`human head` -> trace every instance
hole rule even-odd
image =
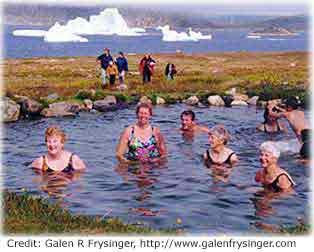
[[[137,106],[136,111],[136,112],[137,117],[141,109],[145,109],[146,111],[146,108],[149,112],[149,113],[151,117],[153,113],[152,110],[152,106],[150,104],[146,103],[141,103]]]
[[[119,54],[119,56],[124,57],[124,55],[122,51],[120,51]]]
[[[269,167],[270,165],[275,164],[276,164],[278,159],[280,155],[280,151],[273,141],[266,141],[260,145],[260,161],[263,168]]]
[[[106,54],[110,55],[108,54],[110,54],[110,50],[108,48],[104,48],[105,55]]]
[[[61,138],[61,142],[64,144],[66,140],[66,136],[64,132],[65,131],[63,131],[57,126],[53,126],[55,125],[51,126],[50,126],[46,129],[45,134],[45,142],[47,142],[48,138],[55,136],[59,136]]]
[[[230,135],[228,131],[227,131],[223,125],[217,125],[213,127],[209,130],[209,137],[214,136],[218,138],[224,145],[226,145],[230,139]]]
[[[191,127],[194,123],[195,117],[195,113],[191,110],[185,110],[187,111],[183,111],[180,116],[182,127],[182,129],[187,129]]]
[[[109,65],[112,66],[113,65],[113,61],[109,61]]]
[[[295,110],[297,109],[299,104],[298,99],[294,96],[290,96],[292,97],[288,97],[285,102],[285,104],[288,110],[289,109]]]
[[[265,107],[263,118],[264,116],[264,123],[267,123],[272,121],[276,121],[278,119],[270,114],[270,110],[268,106]]]

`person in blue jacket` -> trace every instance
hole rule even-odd
[[[118,69],[119,83],[120,85],[124,85],[125,76],[128,71],[128,62],[126,58],[123,53],[120,50],[119,55],[116,59],[116,64]]]
[[[111,55],[110,54],[110,50],[108,48],[104,48],[104,54],[102,54],[99,56],[98,56],[96,61],[100,63],[101,65],[101,69],[102,87],[104,88],[106,85],[106,70],[108,66],[110,61],[114,61]]]

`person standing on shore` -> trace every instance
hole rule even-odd
[[[107,75],[109,79],[109,82],[111,87],[114,86],[116,78],[118,75],[118,70],[116,64],[112,61],[110,61],[108,66],[106,70]]]
[[[174,80],[174,76],[177,72],[175,65],[171,63],[168,63],[166,66],[165,71],[165,75],[168,81],[169,80]]]
[[[126,58],[123,53],[120,50],[119,55],[116,59],[116,63],[118,70],[119,81],[119,85],[121,86],[125,85],[124,82],[126,73],[128,72],[128,62]]]
[[[108,48],[104,48],[104,53],[97,57],[96,61],[100,63],[101,65],[101,73],[102,83],[102,87],[103,89],[106,85],[106,78],[107,74],[106,71],[110,61],[113,61],[113,59],[111,55],[110,54],[110,50]]]
[[[143,84],[148,83],[150,83],[152,79],[151,77],[152,77],[154,71],[154,67],[156,63],[152,58],[150,55],[151,54],[146,54],[141,60],[139,64],[139,70],[143,77]]]

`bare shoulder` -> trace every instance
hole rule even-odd
[[[41,169],[43,164],[43,156],[41,156],[39,157],[32,162],[31,167],[37,169]]]
[[[156,134],[160,134],[161,132],[160,133],[160,128],[158,127],[154,127],[153,129],[153,133]]]

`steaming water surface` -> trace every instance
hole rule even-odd
[[[187,106],[180,104],[163,107],[155,107],[152,124],[160,127],[166,138],[169,155],[168,162],[160,166],[138,165],[127,167],[119,167],[114,155],[116,146],[121,132],[126,126],[135,121],[134,108],[105,113],[81,113],[77,118],[57,118],[34,120],[24,120],[4,126],[3,147],[4,187],[10,190],[20,192],[23,187],[34,194],[42,195],[52,201],[58,201],[74,213],[107,217],[113,216],[118,217],[126,222],[147,224],[155,228],[182,228],[189,233],[213,234],[218,233],[250,233],[260,231],[253,225],[257,222],[286,225],[295,223],[298,217],[308,219],[309,168],[296,162],[296,155],[281,155],[279,164],[287,170],[296,182],[295,193],[288,196],[271,199],[256,192],[262,189],[254,180],[255,173],[259,167],[258,147],[264,140],[285,140],[294,138],[293,132],[270,136],[255,131],[256,125],[263,120],[261,111],[251,107],[217,108],[193,108],[200,123],[211,127],[218,123],[223,123],[231,133],[233,137],[229,145],[238,155],[240,159],[239,165],[225,172],[217,171],[204,167],[201,156],[208,146],[207,135],[199,135],[192,142],[184,139],[175,129],[179,127],[179,115]],[[79,175],[65,179],[51,179],[37,174],[28,166],[33,159],[45,153],[44,132],[49,124],[58,124],[65,130],[69,140],[65,148],[77,154],[87,163],[87,171]],[[182,219],[182,225],[176,222],[178,218]]]

